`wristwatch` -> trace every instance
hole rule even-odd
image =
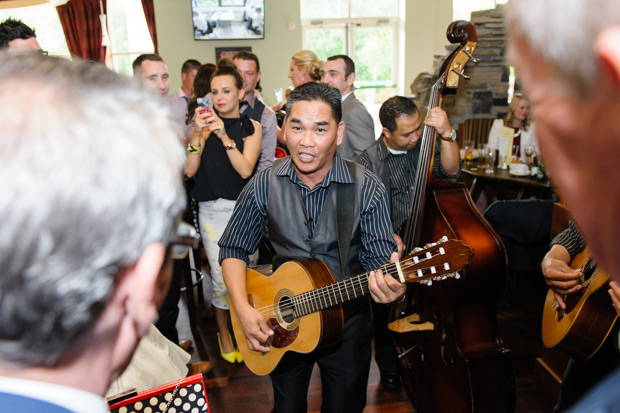
[[[441,139],[445,141],[449,141],[454,142],[457,140],[457,133],[453,128],[450,133],[449,137],[445,137],[441,136]]]

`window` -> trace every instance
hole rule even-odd
[[[107,22],[111,45],[109,50],[111,55],[113,67],[115,71],[131,76],[132,74],[132,63],[138,55],[145,53],[153,53],[154,47],[146,21],[142,5],[141,0],[107,0]]]
[[[10,17],[16,19],[22,20],[25,24],[34,29],[39,43],[42,49],[47,51],[51,55],[70,57],[70,54],[59,19],[54,6],[50,3],[46,3],[40,5],[34,6],[0,10],[0,21],[3,21]]]
[[[397,78],[398,20],[398,0],[384,0],[379,2],[374,0],[317,0],[311,2],[300,0],[304,48],[312,50],[323,60],[332,55],[343,54],[350,55],[356,65],[356,88],[395,87]]]
[[[142,7],[141,0],[107,0],[107,22],[111,45],[109,49],[113,68],[118,72],[131,76],[132,72],[131,64],[138,55],[144,53],[153,53],[154,49]],[[54,6],[50,2],[36,6],[0,10],[0,22],[9,17],[20,19],[26,24],[34,28],[40,45],[45,50],[51,55],[71,57],[59,19]]]

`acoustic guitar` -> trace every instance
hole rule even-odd
[[[257,375],[269,375],[287,352],[307,353],[339,342],[343,331],[343,315],[342,304],[368,294],[368,272],[336,282],[327,266],[320,260],[312,258],[304,260],[286,262],[269,276],[248,267],[246,277],[246,286],[249,301],[264,317],[267,323],[274,331],[269,343],[270,351],[265,353],[249,350],[241,325],[233,307],[231,305],[231,321],[239,349],[248,368]],[[450,277],[459,277],[457,272],[469,263],[473,253],[473,249],[459,241],[444,238],[437,243],[427,245],[424,249],[416,249],[400,262],[388,264],[380,268],[384,274],[388,273],[401,282],[419,282],[427,284]]]
[[[547,295],[543,311],[542,328],[542,338],[545,346],[563,351],[578,360],[587,360],[597,352],[611,331],[618,317],[608,293],[609,283],[608,274],[597,268],[587,249],[574,257],[570,264],[571,268],[582,270],[583,274],[580,280],[582,289],[563,298],[567,308],[563,311],[559,306],[551,289]]]

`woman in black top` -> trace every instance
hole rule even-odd
[[[196,181],[190,195],[199,203],[199,220],[202,238],[208,257],[213,285],[213,302],[219,332],[218,335],[221,357],[230,363],[242,361],[240,353],[233,347],[228,328],[229,314],[229,298],[222,276],[221,268],[218,262],[219,248],[217,244],[232,214],[235,202],[244,186],[252,175],[261,151],[262,135],[260,124],[239,113],[239,102],[243,97],[243,81],[233,62],[225,58],[218,65],[211,79],[211,89],[214,107],[199,107],[195,109],[195,125],[189,144],[185,172],[188,177],[196,176]]]

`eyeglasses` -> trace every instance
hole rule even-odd
[[[179,220],[175,231],[170,240],[169,245],[171,247],[170,254],[173,259],[182,259],[187,256],[191,248],[196,248],[201,238],[194,227],[194,226]]]

